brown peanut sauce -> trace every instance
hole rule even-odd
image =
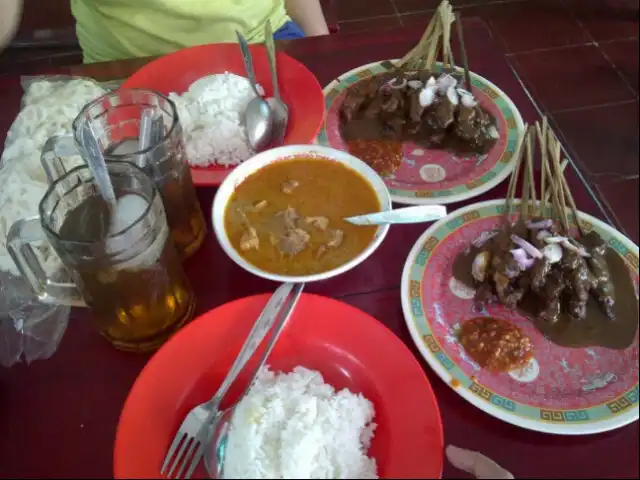
[[[581,348],[593,346],[622,350],[631,346],[635,339],[638,326],[638,299],[629,268],[622,257],[610,248],[607,248],[606,260],[614,287],[614,300],[615,320],[609,320],[603,312],[595,299],[590,296],[587,306],[587,314],[583,321],[573,320],[566,312],[561,313],[558,322],[551,324],[539,319],[536,315],[540,305],[544,300],[532,291],[528,291],[518,306],[518,310],[530,319],[538,330],[554,344],[565,347]],[[473,246],[468,250],[461,253],[455,258],[452,268],[453,277],[470,288],[476,288],[471,272],[472,261],[481,249]]]

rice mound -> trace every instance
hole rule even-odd
[[[184,134],[185,149],[189,163],[194,166],[205,167],[212,165],[230,166],[239,164],[252,156],[255,152],[249,144],[244,127],[243,116],[249,102],[255,95],[247,78],[226,72],[201,78],[192,84],[184,94],[169,93],[169,97],[175,104]]]
[[[226,446],[223,477],[239,479],[295,478],[302,479],[369,479],[378,478],[376,461],[366,455],[376,427],[372,420],[375,414],[373,404],[360,394],[355,394],[346,389],[336,392],[332,386],[325,383],[321,373],[298,366],[291,373],[274,373],[267,367],[260,371],[255,382],[247,396],[240,402],[233,416]]]

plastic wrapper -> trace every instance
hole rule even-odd
[[[21,82],[25,93],[22,99],[22,108],[8,131],[0,163],[0,258],[0,364],[7,367],[23,360],[29,363],[37,359],[49,358],[56,350],[67,326],[70,308],[40,303],[25,280],[21,278],[6,249],[6,236],[11,225],[17,220],[38,215],[38,204],[47,189],[47,182],[40,163],[40,154],[45,141],[53,135],[71,133],[71,124],[84,105],[105,93],[109,88],[89,79],[65,76],[43,77],[22,77]],[[51,274],[62,266],[49,245],[35,245],[35,251],[45,270]]]
[[[56,350],[67,326],[70,308],[65,306],[50,305],[39,302],[32,292],[29,286],[23,279],[4,272],[0,272],[0,340],[0,364],[5,367],[9,367],[22,360],[30,364],[33,360],[49,358]]]

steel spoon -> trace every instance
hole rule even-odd
[[[254,150],[260,151],[266,148],[272,140],[274,119],[272,110],[269,105],[262,97],[258,89],[254,71],[252,59],[246,39],[238,32],[236,32],[249,81],[256,96],[248,103],[244,116],[244,123],[249,143]]]
[[[437,205],[422,205],[417,206],[402,208],[381,212],[350,217],[343,219],[346,221],[355,225],[359,225],[363,226],[370,225],[405,224],[429,222],[444,218],[447,214],[447,210],[445,206]]]
[[[274,119],[274,124],[273,141],[275,147],[283,145],[288,122],[288,107],[282,100],[280,94],[277,71],[277,67],[276,52],[270,20],[266,22],[265,29],[265,40],[273,87],[273,97],[268,98],[267,101],[272,110]]]
[[[277,304],[271,323],[275,322],[271,336],[259,362],[253,373],[251,382],[233,405],[222,411],[216,411],[215,416],[211,422],[205,454],[205,466],[211,478],[222,478],[224,463],[226,443],[232,417],[236,407],[249,391],[253,380],[266,361],[274,346],[281,332],[287,323],[302,293],[304,287],[304,283],[293,284],[287,283],[282,285],[277,289],[272,298],[277,300]],[[263,313],[267,313],[268,305]]]

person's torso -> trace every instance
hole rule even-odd
[[[236,42],[236,31],[243,33],[249,42],[260,42],[264,40],[264,26],[267,20],[271,21],[274,32],[288,21],[284,6],[284,0],[71,0],[72,11],[77,21],[77,33],[86,63],[164,54],[189,46],[220,42]]]

